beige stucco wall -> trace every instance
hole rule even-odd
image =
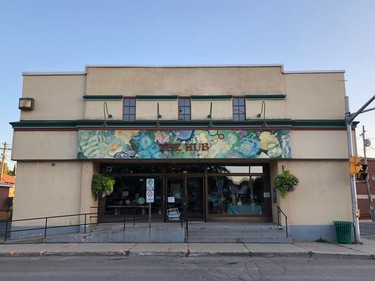
[[[340,72],[335,72],[331,73],[304,73],[284,74],[287,95],[286,97],[285,118],[302,119],[343,119],[345,116],[345,92],[344,73]]]
[[[266,122],[267,122],[267,119],[282,119],[286,118],[287,114],[286,113],[286,101],[284,100],[247,100],[246,103],[246,115],[247,119],[254,120],[254,119],[259,120],[263,120],[265,116]],[[265,106],[265,115],[264,114],[264,110],[260,117],[256,116],[262,112],[262,107]],[[264,102],[264,105],[261,104]]]
[[[322,130],[315,130],[311,131],[303,130],[295,130],[291,132],[291,140],[292,158],[295,159],[348,159],[348,151],[346,137],[346,130],[336,130],[332,131]]]
[[[35,159],[44,160],[48,159],[52,160],[77,159],[78,143],[77,131],[15,131],[13,135],[13,140],[12,159],[16,161],[18,160]]]
[[[233,120],[232,100],[224,100],[222,101],[212,101],[212,120]],[[207,117],[210,113],[210,107],[211,101],[202,100],[198,100],[194,101],[193,99],[192,104],[192,113],[191,111],[192,116],[192,120],[208,120],[208,117]]]
[[[14,199],[14,207],[13,220],[58,215],[78,214],[80,212],[81,192],[81,184],[82,162],[51,162],[19,162],[17,166],[17,186]],[[78,217],[71,217],[67,218],[50,220],[49,224],[54,225],[61,223],[73,224],[78,222]],[[44,225],[44,221],[26,221],[12,224],[15,226],[26,225]]]
[[[137,95],[177,95],[181,96],[202,95],[230,95],[234,96],[268,94],[286,94],[285,100],[265,100],[266,110],[266,119],[343,119],[345,111],[345,80],[343,72],[305,73],[282,73],[280,67],[275,66],[271,67],[232,67],[172,68],[145,68],[87,67],[87,94],[94,95],[119,95],[135,97]],[[137,100],[137,120],[155,119],[156,113],[156,103],[159,102],[160,111],[164,120],[178,120],[177,101],[143,101]],[[213,119],[232,120],[231,101],[213,101]],[[210,101],[196,101],[192,100],[192,120],[204,120],[208,114]],[[86,101],[86,109],[85,118],[92,119],[103,118],[103,101]],[[247,119],[258,119],[257,115],[261,110],[263,100],[246,100]],[[110,113],[118,120],[122,120],[122,101],[107,101]]]
[[[275,66],[267,67],[229,67],[175,68],[171,67],[163,68],[147,68],[87,67],[87,75],[24,75],[23,92],[23,97],[33,97],[35,101],[35,107],[33,111],[21,111],[21,120],[66,120],[89,119],[103,119],[103,101],[82,100],[85,94],[94,95],[121,95],[125,96],[148,95],[178,95],[182,96],[201,95],[219,95],[286,94],[286,100],[265,100],[266,108],[266,119],[279,119],[283,118],[304,119],[342,119],[345,112],[344,97],[345,93],[344,72],[322,73],[282,73],[281,67]],[[142,120],[156,118],[156,101],[137,101],[137,119]],[[231,101],[213,101],[213,119],[232,119]],[[165,120],[176,120],[178,116],[177,107],[177,101],[159,101],[160,110]],[[203,119],[209,111],[209,101],[192,101],[192,119]],[[256,115],[261,111],[262,100],[247,100],[247,119],[257,119]],[[108,109],[115,120],[122,120],[122,100],[107,101]]]
[[[78,144],[77,131],[59,131],[61,132],[49,131],[40,132],[32,131],[18,131],[14,133],[12,157],[13,160],[54,160],[77,159]],[[346,139],[346,131],[332,131],[316,130],[312,131],[300,130],[295,131],[291,131],[291,146],[293,159],[347,159],[348,155]]]
[[[74,120],[83,118],[84,109],[83,96],[85,92],[86,75],[81,75],[24,75],[23,84],[23,90],[22,97],[28,97],[35,99],[34,111],[21,111],[21,120]]]
[[[154,67],[87,67],[87,93],[91,95],[99,94],[97,95],[109,94],[131,96],[145,94],[180,95],[186,96],[193,95],[205,95],[210,94],[221,95],[240,95],[256,93],[285,93],[281,66],[270,66],[248,67],[235,66],[233,67],[162,67],[158,68]]]
[[[80,198],[80,210],[79,208],[81,214],[88,213],[97,213],[98,202],[98,198],[94,194],[91,189],[92,179],[94,173],[98,173],[98,166],[93,162],[87,161],[82,163],[82,168]],[[97,222],[97,216],[93,214],[88,217],[86,222],[95,223]],[[81,216],[81,224],[84,223],[84,218],[85,217]]]
[[[285,199],[279,197],[278,201],[282,210],[288,215],[288,224],[293,225],[333,225],[333,220],[340,220],[349,221],[352,219],[351,206],[351,194],[349,182],[348,165],[347,161],[282,161],[278,162],[278,171],[282,171],[282,165],[299,178],[300,182],[296,191],[288,193]]]
[[[162,115],[161,120],[178,120],[178,100],[152,100],[147,101],[141,100],[137,100],[136,107],[136,120],[155,120],[157,113],[157,105],[159,102],[159,113]],[[212,114],[213,120],[233,120],[232,100],[217,100],[213,101],[205,100],[191,100],[191,120],[205,120],[210,112],[210,105],[212,101]],[[122,100],[87,100],[85,103],[85,114],[84,119],[92,120],[97,119],[104,120],[104,102],[107,103],[108,112],[112,115],[112,120],[123,120],[123,109]],[[286,100],[265,100],[266,114],[266,119],[283,119],[286,115]],[[264,116],[262,113],[261,117],[256,117],[262,111],[262,100],[247,100],[246,105],[246,116],[248,120],[250,119],[263,120]]]
[[[108,109],[108,113],[112,115],[112,120],[122,120],[123,118],[122,113],[123,115],[123,107],[122,100],[87,100],[84,102],[85,106],[84,119],[89,120],[96,120],[94,119],[104,120],[104,114],[107,113],[106,111]],[[105,103],[107,104],[107,108],[105,108]],[[105,119],[109,119],[107,115]]]
[[[137,101],[136,112],[136,119],[139,120],[156,120],[157,118],[157,103],[159,103],[159,113],[162,117],[160,118],[163,120],[177,120],[178,118],[178,101],[176,100],[172,100],[170,101]]]

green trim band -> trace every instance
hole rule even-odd
[[[178,99],[178,95],[136,95],[137,100],[176,100]]]
[[[10,123],[14,129],[19,128],[75,128],[77,124],[77,121],[69,120],[22,120],[24,121],[14,122],[10,122]]]
[[[284,100],[286,96],[287,95],[279,94],[274,94],[270,95],[247,95],[245,96],[247,100]]]
[[[218,128],[222,127],[229,128],[233,127],[233,129],[240,127],[259,127],[266,126],[270,128],[275,127],[302,128],[314,129],[325,128],[332,128],[345,129],[346,127],[345,120],[303,120],[281,119],[273,119],[265,120],[265,124],[263,119],[253,119],[244,121],[222,120],[212,120],[212,128]],[[55,129],[67,128],[74,129],[82,127],[87,127],[100,128],[104,127],[104,120],[45,120],[23,120],[25,121],[13,122],[10,123],[14,129],[26,128],[33,129]],[[210,123],[210,120],[205,120],[180,121],[176,120],[139,120],[128,122],[130,121],[116,120],[106,120],[107,127],[130,128],[155,127],[158,122],[161,127],[198,127],[208,127]],[[358,122],[353,122],[353,127],[357,126]]]
[[[232,95],[192,95],[191,98],[193,100],[206,100],[210,101],[219,100],[230,100],[232,99]]]
[[[123,96],[121,95],[86,95],[82,97],[84,98],[82,99],[87,100],[122,100]]]

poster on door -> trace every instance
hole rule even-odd
[[[178,208],[168,208],[167,211],[167,217],[169,221],[179,221],[180,219],[181,214]]]

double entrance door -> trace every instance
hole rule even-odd
[[[194,220],[204,220],[204,177],[190,176],[184,175],[186,176],[179,176],[167,177],[167,220],[177,220],[177,216],[182,216],[183,219]]]

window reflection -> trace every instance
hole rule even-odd
[[[250,166],[250,173],[263,173],[263,166]]]
[[[116,164],[102,164],[100,168],[100,172],[104,174],[110,175],[113,174],[125,174],[144,173],[148,173],[152,174],[157,173],[161,173],[162,171],[162,167],[157,165],[136,165]]]
[[[256,214],[260,215],[265,213],[264,208],[264,182],[262,177],[258,176],[226,176],[222,177],[208,177],[208,198],[209,214],[241,215],[252,215]]]
[[[249,173],[249,166],[225,166],[225,167],[229,172],[230,173]]]
[[[122,177],[115,177],[115,184],[113,193],[105,197],[105,213],[109,215],[121,215],[125,214],[138,215],[146,215],[148,208],[146,201],[146,177],[136,177],[124,176]],[[154,203],[152,203],[152,214],[157,215],[161,218],[162,210],[162,178],[154,177]]]
[[[207,172],[210,173],[223,173],[227,174],[232,173],[243,173],[248,174],[249,172],[252,173],[263,173],[263,166],[259,165],[245,166],[239,166],[241,165],[235,166],[234,166],[214,165],[208,165],[207,168]]]

